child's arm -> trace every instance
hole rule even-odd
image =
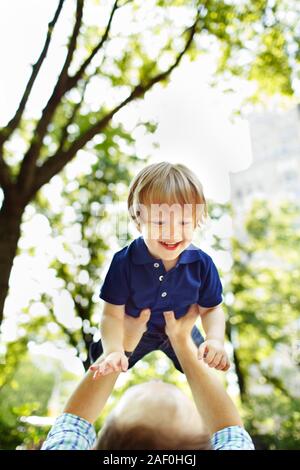
[[[104,407],[111,393],[120,371],[114,372],[107,377],[100,377],[95,383],[89,370],[75,391],[72,395],[64,409],[64,413],[69,413],[74,414],[87,420],[93,424]],[[131,317],[125,314],[124,319],[124,339],[125,339],[130,351],[134,350],[138,344],[143,334],[147,329],[146,325],[150,317],[151,309],[143,309],[140,313],[139,317]],[[95,365],[101,362],[101,357],[95,361]]]
[[[121,371],[125,372],[128,368],[128,358],[124,351],[133,351],[146,330],[146,325],[150,317],[150,309],[143,309],[136,319],[125,314],[125,305],[115,305],[105,302],[103,314],[100,326],[103,352],[99,363],[93,364],[90,368],[94,373],[94,379],[113,372]]]
[[[124,333],[124,325],[125,305],[115,305],[104,301],[104,306],[102,318],[100,324],[101,339],[102,343],[103,350],[103,354],[107,355],[113,352],[119,352],[124,353],[123,343]]]
[[[199,310],[203,327],[206,334],[206,339],[211,339],[218,340],[224,344],[225,328],[225,317],[221,304],[214,307],[206,308],[199,306]]]
[[[213,367],[219,370],[227,370],[230,366],[228,357],[224,348],[225,326],[225,316],[220,304],[214,307],[206,308],[199,306],[199,309],[202,323],[206,336],[205,342],[200,345],[198,352],[198,358],[203,360],[211,367]]]
[[[124,330],[124,325],[125,305],[115,305],[105,301],[103,312],[100,324],[101,339],[103,352],[100,358],[100,362],[97,361],[97,364],[93,364],[89,369],[95,372],[93,378],[96,379],[102,375],[106,375],[118,371],[126,371],[128,368],[128,359],[124,352],[123,344]]]
[[[108,354],[112,352],[122,352],[127,351],[132,352],[136,346],[136,338],[141,337],[146,330],[146,325],[149,320],[151,311],[148,309],[143,309],[140,313],[139,317],[132,317],[125,314],[125,305],[115,305],[105,302],[103,314],[100,326],[103,350],[104,354]]]

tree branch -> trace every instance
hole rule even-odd
[[[246,378],[242,369],[241,366],[239,354],[233,340],[233,334],[232,327],[230,321],[226,322],[226,333],[233,347],[233,357],[235,368],[239,389],[241,401],[243,402],[245,398],[247,390],[246,389]]]
[[[88,83],[88,79],[84,84],[83,88],[81,92],[81,98],[79,102],[74,105],[72,112],[63,129],[61,134],[60,139],[59,145],[56,151],[56,153],[60,153],[63,149],[66,139],[68,135],[68,127],[72,124],[73,124],[75,118],[82,104],[84,97],[85,91]]]
[[[266,380],[270,383],[276,388],[285,396],[291,397],[290,393],[284,385],[282,380],[267,373],[266,371],[262,371],[262,374]]]
[[[89,65],[93,58],[102,47],[104,43],[107,39],[113,18],[115,11],[119,8],[117,0],[114,4],[110,16],[104,35],[99,43],[94,49],[91,54],[82,65],[78,71],[73,77],[69,77],[68,89],[74,87],[83,75],[88,65]],[[77,113],[83,101],[85,91],[89,80],[99,72],[99,67],[97,67],[93,74],[85,81],[82,93],[81,99],[74,107],[71,115],[62,131],[59,145],[57,151],[55,152],[59,154],[63,149],[64,143],[67,136],[67,128],[72,124]],[[123,6],[132,1],[130,0],[121,5]]]
[[[36,174],[35,182],[33,190],[33,194],[37,191],[55,175],[60,172],[65,165],[74,157],[77,151],[84,147],[84,145],[92,139],[95,135],[103,130],[117,112],[132,101],[141,97],[155,84],[166,79],[179,64],[183,56],[189,48],[193,40],[196,30],[199,17],[199,11],[196,18],[196,19],[192,26],[184,32],[188,32],[188,38],[183,49],[178,55],[173,64],[165,71],[155,76],[145,84],[140,84],[135,87],[127,98],[96,123],[76,140],[67,150],[60,153],[57,152],[44,163],[41,167],[37,169]]]
[[[119,7],[118,4],[118,0],[115,0],[105,31],[101,39],[97,45],[94,48],[89,56],[83,63],[75,75],[69,78],[69,83],[68,85],[69,89],[73,88],[78,82],[81,77],[82,77],[88,66],[91,62],[100,49],[102,48],[108,37],[112,22],[115,12]]]
[[[98,75],[100,72],[102,63],[101,65],[97,66],[93,73],[85,81],[81,91],[81,98],[80,100],[74,107],[71,114],[64,127],[61,134],[60,141],[59,145],[55,153],[59,154],[63,149],[64,145],[65,142],[68,135],[67,128],[73,123],[76,116],[83,102],[86,89],[87,86],[89,82],[93,77]]]
[[[69,41],[68,52],[56,84],[51,96],[42,113],[41,119],[40,119],[34,132],[34,136],[30,146],[23,159],[18,179],[18,185],[20,189],[27,193],[32,185],[36,168],[35,164],[38,158],[40,149],[42,145],[42,141],[47,131],[48,126],[58,105],[60,102],[62,97],[67,90],[68,74],[68,69],[70,65],[75,51],[82,20],[84,0],[77,0],[76,15],[76,19],[72,34]]]
[[[70,343],[78,352],[79,353],[78,347],[78,343],[76,339],[76,333],[75,335],[60,321],[58,319],[51,308],[49,308],[49,312],[50,316],[56,324],[60,327],[62,331],[68,338]]]
[[[4,191],[9,188],[12,184],[11,176],[10,172],[9,167],[5,162],[1,153],[0,156],[0,185],[3,189]]]
[[[0,147],[12,134],[19,124],[21,119],[28,100],[32,89],[41,67],[46,57],[52,37],[53,31],[59,17],[65,0],[60,0],[53,18],[48,25],[48,30],[45,41],[44,46],[40,55],[37,61],[32,67],[32,72],[25,89],[17,110],[14,116],[8,123],[5,129],[1,129],[0,136]]]

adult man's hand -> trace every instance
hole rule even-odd
[[[169,337],[171,341],[173,340],[189,338],[191,334],[191,331],[194,325],[196,320],[199,316],[199,308],[197,304],[192,304],[189,308],[187,313],[179,319],[176,319],[173,311],[164,312],[164,315],[166,322],[165,332]]]
[[[187,338],[190,338],[192,328],[199,314],[199,308],[197,304],[190,305],[190,307],[186,315],[178,319],[175,318],[173,311],[164,312],[166,322],[166,326],[165,330],[171,341],[181,341]],[[199,346],[198,353],[198,359],[203,361],[210,366],[218,370],[226,371],[230,368],[230,363],[226,352],[222,343],[216,340],[208,339]]]
[[[133,317],[125,314],[124,319],[124,338],[123,342],[124,350],[130,352],[134,350],[138,344],[143,334],[147,329],[147,323],[149,320],[151,313],[151,309],[143,309],[140,313],[139,317]]]

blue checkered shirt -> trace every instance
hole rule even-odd
[[[57,418],[47,437],[42,447],[42,450],[88,450],[94,448],[96,441],[96,433],[94,428],[89,422],[84,419],[72,414],[65,413]],[[254,450],[254,446],[251,438],[245,429],[239,426],[232,426],[223,429],[215,433],[212,437],[211,442],[214,450]]]

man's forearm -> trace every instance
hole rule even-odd
[[[123,346],[124,328],[124,320],[113,316],[107,315],[103,315],[100,325],[101,339],[104,354],[107,354],[118,351],[123,352],[124,350]]]
[[[221,429],[230,426],[238,425],[242,426],[242,422],[235,406],[224,388],[215,375],[204,362],[197,359],[197,348],[190,337],[171,339],[171,343],[186,376],[193,395],[196,406],[200,415],[206,424],[210,432],[214,433]]]
[[[223,311],[221,307],[216,307],[216,308],[209,310],[205,313],[201,315],[201,319],[204,330],[206,334],[206,339],[216,339],[224,342],[225,332],[225,316]]]
[[[64,409],[64,413],[70,413],[85,419],[92,424],[98,418],[111,394],[118,376],[120,372],[116,372],[100,377],[97,381],[93,380],[93,372],[88,371],[70,398],[67,403]]]

